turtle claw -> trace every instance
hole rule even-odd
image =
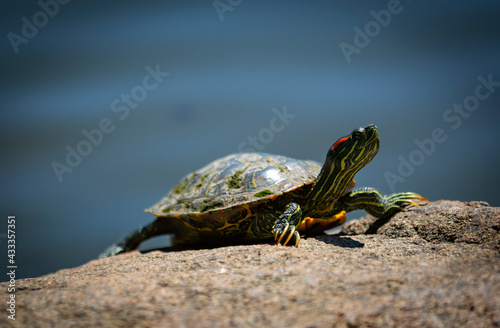
[[[300,235],[296,230],[301,221],[302,217],[302,213],[299,205],[293,203],[289,203],[286,208],[285,211],[276,221],[272,229],[272,233],[277,241],[276,245],[279,245],[286,235],[288,234],[288,237],[284,240],[283,245],[286,246],[293,236],[295,237],[295,246],[298,246],[300,241]]]
[[[287,239],[283,242],[283,246],[286,246],[293,236],[295,237],[295,245],[297,248],[300,242],[300,234],[296,230],[295,226],[291,226],[287,223],[285,227],[281,233],[277,230],[275,232],[275,240],[278,239],[276,245],[276,246],[280,245],[280,244],[282,240],[288,232],[288,236]],[[278,233],[279,235],[279,240],[278,237]]]
[[[411,206],[420,207],[420,204],[417,203],[412,200],[419,200],[428,203],[429,201],[425,198],[418,194],[410,192],[406,192],[408,193],[402,193],[394,195],[396,198],[395,203],[401,207]]]
[[[300,236],[299,235],[297,240],[297,235],[295,234],[296,230],[295,231],[295,226],[292,226],[290,230],[288,238],[286,240],[283,245],[285,246],[290,240],[292,236],[296,236],[296,245],[297,247],[300,240]]]
[[[416,203],[411,201],[407,201],[405,204],[405,205],[409,205],[417,207],[420,207],[420,205]]]
[[[404,209],[407,207],[412,206],[419,207],[423,205],[416,202],[418,200],[426,203],[430,202],[427,199],[418,194],[411,192],[405,192],[393,194],[389,196],[382,196],[380,201],[381,207],[373,212],[371,212],[367,209],[368,212],[378,218],[387,218]]]
[[[279,245],[282,239],[286,234],[289,228],[289,223],[287,222],[281,232],[279,236],[279,239],[277,241],[277,245]],[[276,231],[276,235],[278,232],[279,231]]]

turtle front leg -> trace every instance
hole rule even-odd
[[[276,221],[272,229],[272,233],[277,241],[278,246],[288,233],[288,237],[284,240],[283,245],[287,244],[294,235],[295,239],[295,246],[297,247],[300,242],[300,235],[297,229],[300,224],[302,220],[302,211],[299,205],[295,203],[289,203],[285,208],[284,213]]]
[[[340,198],[335,207],[340,207],[347,212],[355,210],[362,209],[366,211],[373,216],[379,219],[370,226],[366,232],[368,234],[376,233],[379,227],[386,223],[392,216],[406,207],[411,205],[416,206],[420,206],[414,201],[418,200],[428,202],[428,200],[420,195],[412,192],[397,193],[387,196],[380,194],[377,190],[370,188],[363,188],[351,192]]]
[[[418,200],[428,202],[427,199],[418,194],[410,192],[397,193],[387,196],[380,194],[377,190],[370,188],[362,188],[351,192],[339,199],[339,203],[347,213],[348,212],[353,210],[364,209],[370,214],[377,218],[387,218],[402,210],[405,207],[410,205],[419,206],[415,201]]]

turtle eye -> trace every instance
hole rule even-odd
[[[332,151],[333,151],[339,146],[346,141],[350,139],[350,136],[346,136],[339,139],[339,140],[335,142],[335,144],[329,149]]]
[[[360,139],[364,137],[365,131],[365,130],[361,128],[357,130],[353,130],[352,135],[354,139]]]

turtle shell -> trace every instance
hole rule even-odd
[[[314,182],[321,169],[321,165],[313,161],[292,159],[287,157],[262,153],[237,153],[217,160],[183,178],[165,197],[146,211],[160,217],[200,214],[223,210],[246,204],[272,200],[278,196]]]

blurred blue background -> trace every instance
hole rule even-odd
[[[113,1],[88,3],[74,1],[54,7],[54,0],[45,0],[50,15],[36,2],[2,2],[1,19],[3,39],[0,51],[2,69],[0,94],[1,110],[0,132],[2,144],[0,241],[2,261],[6,261],[7,215],[16,215],[17,278],[32,277],[85,263],[128,232],[154,219],[142,210],[162,198],[181,177],[217,158],[252,146],[243,144],[253,137],[261,151],[322,162],[329,146],[342,135],[370,122],[379,126],[381,149],[374,161],[357,175],[358,186],[373,186],[385,193],[414,190],[430,199],[481,200],[500,207],[498,195],[500,154],[498,146],[500,87],[495,86],[487,99],[473,103],[479,75],[500,82],[500,3],[496,1],[445,1],[441,2],[401,1],[389,19],[379,11],[388,9],[388,2],[272,1],[172,1]],[[423,153],[414,141],[432,138],[434,129],[440,129],[446,140]],[[462,115],[449,111],[466,100],[478,108]],[[87,154],[80,159],[70,158],[73,168],[65,161],[70,148]],[[401,162],[413,160],[413,171],[399,172]],[[340,44],[352,48],[357,40],[359,47],[347,57]],[[56,174],[53,166],[55,162],[73,171]],[[377,22],[370,11],[378,13],[386,27]],[[103,123],[108,133],[94,132]],[[371,35],[356,37],[357,28]],[[152,69],[165,73],[148,78]],[[81,131],[92,133],[95,145]],[[284,110],[290,118],[279,120]],[[350,219],[364,214],[355,212]]]

